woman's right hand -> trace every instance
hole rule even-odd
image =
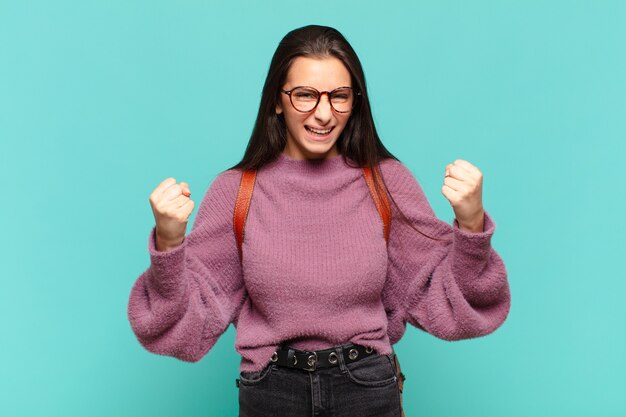
[[[194,203],[190,198],[191,193],[188,184],[184,182],[177,184],[175,179],[170,177],[161,182],[152,192],[149,199],[156,223],[156,249],[160,251],[166,251],[178,247],[184,240],[187,223],[190,215],[194,207]]]

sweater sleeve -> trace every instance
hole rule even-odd
[[[199,208],[190,233],[186,236],[180,246],[165,252],[157,251],[155,245],[155,226],[150,233],[148,243],[150,265],[136,280],[130,292],[127,313],[131,327],[141,345],[151,352],[174,357],[187,361],[198,361],[213,347],[220,335],[224,333],[231,322],[235,323],[246,295],[233,228],[233,211],[239,184],[240,172],[235,170],[228,170],[219,174],[206,192]]]
[[[388,332],[392,345],[401,338],[406,328],[406,322],[439,338],[447,340],[467,339],[486,335],[494,331],[505,321],[510,309],[510,291],[505,267],[501,258],[491,245],[491,239],[496,225],[485,210],[483,232],[470,232],[461,230],[455,218],[452,225],[437,219],[418,182],[406,166],[396,160],[389,159],[381,162],[381,171],[388,190],[392,197],[392,216],[388,246],[388,262],[387,277],[383,293],[383,299],[389,322]],[[400,214],[398,207],[404,214],[405,218]]]

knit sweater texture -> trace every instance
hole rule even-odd
[[[191,230],[181,245],[168,251],[156,251],[154,226],[147,241],[151,265],[135,280],[130,293],[127,312],[131,327],[141,345],[151,352],[175,357],[185,361],[198,361],[207,354],[232,322],[236,329],[236,350],[241,356],[240,371],[257,371],[265,368],[278,345],[285,344],[304,350],[318,350],[351,342],[374,348],[380,354],[388,354],[403,335],[408,323],[441,339],[458,340],[484,336],[494,331],[505,321],[510,309],[510,291],[504,262],[490,244],[496,226],[485,210],[483,232],[470,232],[460,229],[456,219],[452,225],[437,219],[418,182],[406,166],[394,159],[385,159],[380,165],[383,178],[393,199],[389,242],[385,242],[382,222],[360,168],[347,165],[342,155],[322,160],[297,160],[280,153],[279,158],[259,169],[245,228],[242,263],[239,258],[233,226],[233,214],[241,176],[240,170],[225,170],[216,177],[204,195]],[[400,217],[398,206],[407,218]]]

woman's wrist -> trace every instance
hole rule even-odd
[[[163,239],[157,234],[155,234],[155,246],[157,251],[164,252],[172,250],[180,246],[184,240],[184,237],[180,239],[173,240],[169,240]]]
[[[480,214],[475,219],[470,222],[462,222],[457,219],[458,224],[460,229],[468,232],[477,233],[484,231],[484,210],[481,210]]]

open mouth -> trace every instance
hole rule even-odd
[[[334,128],[334,125],[332,128],[324,129],[318,129],[310,127],[305,125],[305,129],[313,136],[318,137],[327,137]]]

